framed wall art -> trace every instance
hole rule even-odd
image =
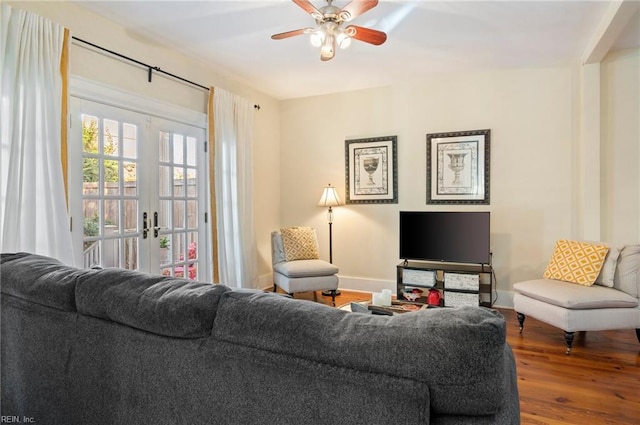
[[[398,203],[397,176],[397,136],[388,136],[363,139],[345,140],[346,195],[346,204],[363,204]]]
[[[427,204],[489,204],[490,151],[490,129],[480,130],[427,134],[427,168],[426,172],[427,186]]]

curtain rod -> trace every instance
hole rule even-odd
[[[163,70],[159,67],[153,66],[142,62],[127,56],[79,38],[72,35],[72,39],[82,43],[86,44],[95,48],[109,53],[113,55],[137,64],[142,66],[148,69],[148,82],[151,83],[153,71],[169,76],[173,78],[197,87],[205,90],[209,91],[208,87],[202,85],[171,73]],[[254,104],[254,108],[259,111],[261,107],[259,104]]]

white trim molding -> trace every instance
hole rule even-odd
[[[88,100],[173,121],[201,128],[207,128],[207,115],[201,112],[192,110],[168,103],[152,98],[129,92],[118,88],[77,76],[71,76],[70,81],[69,90],[70,96]]]

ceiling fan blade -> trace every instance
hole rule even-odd
[[[343,21],[349,21],[371,9],[378,4],[378,0],[353,0],[343,8],[340,12],[340,16]]]
[[[368,28],[358,26],[354,25],[350,25],[344,29],[348,32],[356,31],[351,37],[360,41],[366,42],[375,45],[381,45],[386,41],[387,37],[386,33],[376,30]]]
[[[309,0],[292,0],[293,2],[303,9],[308,13],[314,16],[314,14],[317,16],[322,16],[322,15],[316,7],[311,4]]]
[[[282,33],[275,34],[271,36],[272,39],[277,40],[283,39],[303,34],[307,32],[310,28],[302,28],[304,29],[299,29]]]

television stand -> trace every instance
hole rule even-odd
[[[405,300],[402,291],[405,287],[423,289],[422,295],[415,302],[419,304],[427,304],[427,297],[431,288],[440,291],[440,306],[449,307],[476,305],[492,307],[494,301],[493,296],[493,289],[494,283],[492,266],[485,264],[471,264],[417,261],[405,261],[397,265],[397,300]]]

